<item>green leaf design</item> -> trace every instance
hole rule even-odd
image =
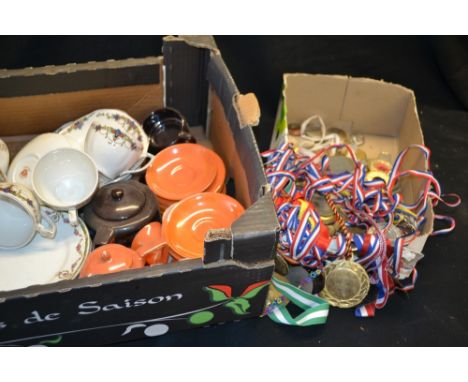
[[[214,314],[210,311],[201,311],[203,312],[199,312],[195,313],[188,318],[189,322],[196,325],[204,324],[212,320],[214,316]]]
[[[267,284],[263,284],[253,289],[244,295],[242,297],[246,299],[250,299],[255,297],[261,290],[267,286],[269,285]]]
[[[248,310],[250,306],[250,304],[248,300],[242,297],[237,297],[239,298],[235,298],[224,305],[225,306],[231,309],[235,314],[242,315],[248,314]]]
[[[203,289],[208,292],[210,296],[210,300],[213,302],[219,302],[224,301],[229,299],[222,291],[208,287],[204,287]]]
[[[44,346],[51,345],[56,345],[60,343],[62,339],[62,336],[57,336],[56,338],[44,340],[39,342],[40,345],[46,345]]]

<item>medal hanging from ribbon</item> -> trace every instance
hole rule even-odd
[[[336,306],[349,307],[357,305],[366,297],[370,283],[376,288],[376,296],[366,304],[356,308],[356,316],[373,316],[376,309],[384,308],[389,296],[396,290],[411,291],[417,278],[416,263],[422,255],[408,253],[407,245],[421,234],[426,220],[425,215],[429,203],[434,206],[441,202],[453,208],[460,204],[460,198],[454,194],[442,195],[440,185],[430,170],[430,150],[422,145],[411,145],[400,153],[391,167],[383,162],[374,162],[373,177],[366,173],[367,169],[363,162],[358,160],[352,148],[346,144],[335,144],[324,148],[310,156],[298,154],[292,145],[285,143],[276,149],[262,153],[265,163],[265,171],[269,182],[281,229],[279,237],[278,252],[290,264],[302,266],[310,270],[323,270],[326,285],[320,295]],[[313,200],[318,197],[324,199],[332,211],[340,231],[331,236],[316,210]],[[406,178],[419,179],[423,185],[414,201],[405,200],[400,189],[400,183]],[[426,170],[403,169],[402,165],[411,150],[419,152],[424,161]],[[433,232],[432,236],[450,232],[455,228],[455,221],[450,217],[435,215],[436,219],[449,222],[449,227]],[[336,157],[329,154],[338,152],[347,154]],[[444,196],[453,198],[452,202],[445,201]]]

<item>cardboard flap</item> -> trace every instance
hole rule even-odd
[[[219,53],[215,40],[212,35],[182,35],[178,36],[167,36],[163,38],[163,41],[169,42],[176,41],[181,41],[191,46],[198,48],[210,49],[214,52]]]
[[[232,260],[232,235],[231,231],[228,227],[227,229],[212,229],[208,231],[205,237],[204,252],[205,250],[203,260],[204,264],[208,264],[223,260]]]
[[[207,66],[209,61],[211,50],[204,47],[191,45],[184,38],[170,37],[163,40],[163,50],[165,73],[165,106],[173,107],[180,111],[186,118],[190,126],[205,126],[207,118],[208,98],[208,82],[206,79]]]
[[[248,126],[257,126],[259,123],[261,113],[259,104],[257,99],[254,93],[250,93],[246,94],[240,94],[236,95],[235,100],[235,106],[240,120],[241,128]]]
[[[233,244],[233,259],[245,263],[251,263],[261,261],[265,261],[265,253],[269,251],[271,252],[270,260],[272,260],[276,249],[277,238],[279,231],[279,227],[271,195],[267,194],[260,198],[249,208],[245,212],[239,219],[234,222],[231,228]]]

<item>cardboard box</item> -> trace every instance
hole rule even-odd
[[[419,120],[413,91],[402,86],[366,78],[354,78],[346,76],[295,73],[293,74],[284,74],[282,98],[280,102],[271,143],[271,148],[275,147],[281,142],[288,141],[288,124],[299,124],[312,115],[319,115],[327,127],[338,127],[348,132],[363,134],[364,140],[363,149],[369,158],[377,157],[383,151],[388,152],[393,162],[401,150],[412,144],[425,144]],[[399,180],[404,200],[409,203],[416,201],[419,194],[423,189],[424,183],[421,179],[407,178]],[[433,211],[430,204],[425,214],[426,222],[421,236],[410,244],[409,248],[420,253],[433,227]],[[401,170],[412,169],[427,170],[424,161],[419,154],[411,150],[403,164]]]
[[[71,280],[0,293],[0,345],[82,345],[103,344],[159,335],[171,331],[258,316],[262,313],[267,293],[267,286],[274,268],[273,258],[276,247],[278,224],[251,125],[258,121],[259,112],[255,97],[241,95],[211,37],[166,37],[163,44],[163,57],[156,57],[26,69],[0,71],[0,134],[14,155],[33,135],[52,131],[66,122],[99,108],[115,108],[124,110],[141,122],[153,110],[165,105],[177,108],[187,117],[189,124],[202,130],[224,162],[235,185],[235,196],[246,208],[246,213],[227,230],[209,232],[206,237],[204,258],[83,279]]]

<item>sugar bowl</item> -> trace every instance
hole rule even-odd
[[[99,246],[113,242],[123,240],[136,233],[144,226],[158,217],[158,205],[154,196],[147,186],[134,180],[124,182],[118,182],[109,184],[103,187],[97,192],[92,200],[84,209],[84,220],[88,226],[95,232],[94,245]]]

